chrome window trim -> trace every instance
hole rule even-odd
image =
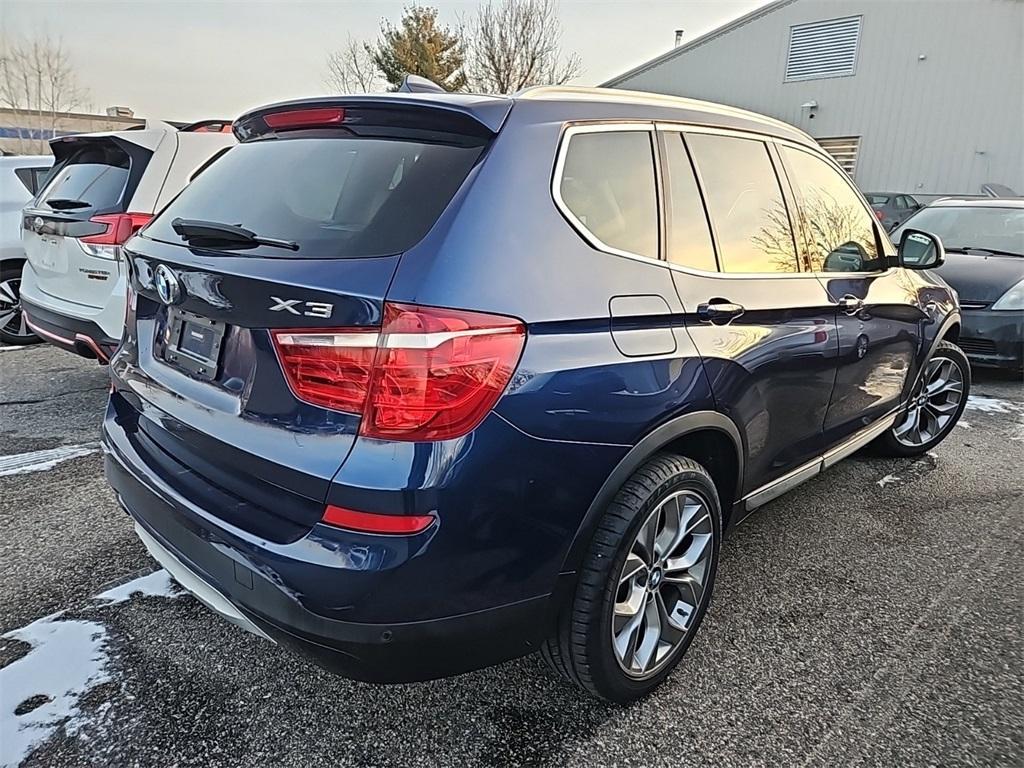
[[[587,227],[571,210],[562,197],[560,190],[566,157],[573,137],[580,134],[601,133],[646,132],[650,143],[652,158],[651,170],[655,189],[656,213],[660,208],[660,195],[657,188],[658,182],[658,150],[655,140],[654,122],[648,121],[642,122],[608,122],[570,125],[562,132],[551,184],[551,192],[557,208],[584,240],[597,250],[613,255],[659,264],[665,264],[660,258],[652,257],[616,248],[605,243],[592,232]],[[660,251],[660,239],[661,217],[659,213],[655,222],[656,237]]]
[[[646,131],[653,134],[658,131],[718,134],[741,138],[786,144],[821,157],[842,172],[823,150],[817,150],[811,145],[759,132],[666,121],[600,121],[602,122],[569,124],[563,131],[560,140],[551,182],[551,193],[557,209],[584,240],[592,247],[600,252],[625,258],[697,277],[742,280],[756,279],[807,280],[823,277],[880,276],[901,268],[892,265],[884,272],[850,272],[736,273],[704,271],[631,252],[617,249],[604,243],[590,232],[568,208],[560,194],[560,181],[571,136],[581,133],[635,131]],[[656,163],[660,162],[656,145],[652,144]]]

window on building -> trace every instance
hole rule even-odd
[[[808,250],[803,259],[805,269],[830,272],[860,272],[884,269],[884,258],[880,258],[875,235],[874,217],[864,205],[846,178],[822,159],[802,150],[783,146],[779,148],[785,160],[790,179],[798,198],[800,215],[808,242]]]
[[[792,228],[779,182],[765,144],[761,141],[717,135],[693,134],[687,136],[687,141],[700,174],[709,211],[718,240],[721,271],[754,273],[797,272],[798,268]]]
[[[667,211],[667,260],[673,263],[705,271],[717,271],[717,264],[707,218],[692,166],[680,133],[666,133]]]
[[[819,145],[833,157],[837,163],[852,179],[855,175],[859,146],[859,137],[840,137],[820,138],[816,139]]]
[[[583,227],[600,243],[611,248],[653,258],[658,258],[658,218],[652,142],[650,131],[609,131],[577,134],[570,138],[558,189],[563,203]]]
[[[861,27],[861,16],[854,16],[827,20],[791,26],[784,81],[797,81],[855,75]]]

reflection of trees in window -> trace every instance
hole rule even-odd
[[[871,224],[865,221],[866,215],[861,205],[845,205],[825,190],[815,190],[816,194],[804,200],[801,217],[803,227],[809,241],[809,251],[801,254],[802,269],[814,271],[860,271],[874,267],[867,262],[873,262],[877,256]]]
[[[865,228],[864,211],[858,206],[844,205],[827,193],[822,193],[804,202],[798,220],[809,241],[805,247],[801,240],[798,248],[800,271],[858,271],[873,269],[877,254],[870,222]],[[793,239],[787,210],[783,204],[777,203],[763,214],[765,222],[758,234],[752,237],[752,242],[779,271],[793,271]]]
[[[766,256],[766,263],[774,264],[774,269],[764,271],[789,272],[797,271],[794,249],[794,240],[787,209],[782,201],[776,201],[771,208],[763,211],[764,223],[759,232],[751,237],[752,245]]]

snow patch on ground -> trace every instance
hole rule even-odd
[[[889,474],[877,481],[878,485],[883,488],[890,484],[895,484],[900,482],[901,478],[893,474]]]
[[[165,597],[172,598],[181,595],[182,591],[166,570],[160,569],[107,590],[97,595],[92,599],[107,605],[123,602],[129,599],[132,595]]]
[[[62,725],[72,733],[80,715],[79,700],[90,688],[109,680],[106,628],[97,622],[62,619],[62,614],[55,614],[38,620],[22,628],[4,634],[3,638],[27,642],[33,647],[26,655],[0,670],[0,766],[17,766]],[[18,705],[35,696],[47,697],[45,703],[21,715],[14,714]]]
[[[97,451],[100,446],[97,442],[77,445],[61,446],[56,448],[10,455],[0,456],[0,477],[31,472],[50,470],[65,461],[87,455]]]
[[[982,395],[969,395],[965,410],[977,411],[985,413],[1009,413],[1024,410],[1024,405],[1001,399]]]
[[[61,728],[74,735],[84,723],[79,701],[90,689],[113,678],[115,672],[108,646],[108,631],[101,622],[66,618],[63,611],[39,619],[24,627],[2,634],[3,639],[28,643],[32,647],[24,656],[0,669],[0,766],[5,768],[17,766],[33,751]],[[92,602],[103,607],[125,602],[135,595],[173,598],[187,593],[180,589],[165,570],[160,569],[104,591],[94,597]],[[41,703],[19,715],[14,710],[31,699]]]

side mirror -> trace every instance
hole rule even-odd
[[[898,255],[901,266],[910,269],[931,269],[941,266],[945,259],[945,251],[940,239],[933,234],[918,230],[910,229],[904,229],[898,247]]]

